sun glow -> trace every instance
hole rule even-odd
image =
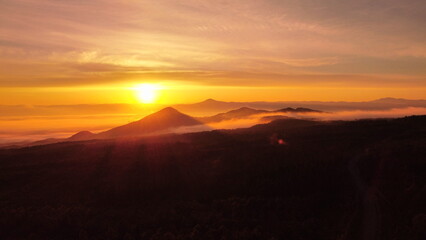
[[[146,83],[147,84],[142,84],[138,85],[133,89],[135,89],[138,100],[142,103],[149,104],[153,103],[157,100],[158,96],[158,91],[160,88],[160,87],[154,84],[150,84]]]

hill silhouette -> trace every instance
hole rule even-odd
[[[96,138],[111,138],[133,136],[141,136],[157,132],[161,132],[175,128],[200,125],[204,125],[201,122],[188,115],[182,113],[171,107],[167,107],[153,114],[147,116],[139,120],[122,126],[116,127],[96,135]]]
[[[371,101],[357,102],[335,101],[289,101],[267,102],[263,101],[247,102],[228,102],[211,99],[196,103],[190,104],[181,104],[173,106],[180,111],[190,114],[201,115],[206,116],[219,113],[224,112],[243,107],[247,107],[257,109],[263,109],[272,111],[283,107],[284,106],[313,109],[329,112],[338,111],[363,110],[387,110],[395,108],[414,107],[426,107],[426,100],[415,100],[391,98],[383,98]]]
[[[77,133],[68,138],[69,141],[80,141],[93,139],[95,136],[95,134],[89,131],[81,131]]]
[[[51,138],[30,142],[16,142],[9,144],[4,144],[0,147],[5,148],[15,148],[25,146],[33,146],[50,144],[62,142],[75,141],[82,141],[98,139],[103,139],[125,137],[136,137],[150,135],[158,135],[170,133],[182,133],[206,131],[212,130],[212,128],[203,124],[222,122],[222,121],[248,118],[254,115],[266,113],[288,113],[321,112],[307,108],[293,108],[289,107],[274,111],[255,109],[247,107],[241,107],[224,113],[220,113],[212,116],[204,117],[192,117],[180,112],[171,106],[147,116],[137,121],[121,126],[115,127],[106,131],[96,134],[89,131],[81,131],[67,138]],[[281,115],[274,116],[260,117],[260,122],[269,122],[273,120],[287,118],[289,118]],[[223,103],[212,99],[209,99],[199,104],[204,105]]]
[[[220,122],[222,121],[248,117],[257,114],[265,113],[269,111],[263,110],[259,110],[251,108],[246,107],[242,107],[237,109],[229,111],[225,113],[221,113],[208,117],[202,117],[196,118],[200,121],[205,123],[216,122]]]
[[[0,200],[0,236],[4,239],[148,239],[166,240],[175,239],[343,239],[352,240],[364,239],[365,234],[378,235],[377,239],[396,239],[419,240],[426,236],[424,205],[426,198],[424,175],[426,167],[426,116],[404,118],[351,121],[318,121],[294,119],[283,119],[245,129],[217,131],[127,139],[122,141],[115,139],[80,142],[67,142],[17,149],[0,149]],[[152,117],[153,121],[170,114],[166,112]]]
[[[136,137],[150,135],[159,135],[173,132],[178,133],[196,132],[212,130],[212,128],[204,124],[224,121],[228,120],[243,119],[257,114],[268,113],[297,112],[318,112],[315,110],[304,108],[287,108],[275,111],[262,110],[245,107],[241,107],[224,113],[220,113],[212,116],[204,117],[192,117],[181,112],[172,107],[166,107],[166,108],[147,116],[137,121],[113,128],[97,134],[87,131],[81,131],[67,138],[52,138],[29,142],[18,142],[4,145],[0,147],[7,148],[15,148],[23,146],[32,146],[49,144],[72,141],[82,141],[98,139],[103,139],[125,137]],[[223,103],[212,99],[208,99],[200,104],[203,105]],[[272,120],[286,118],[283,116],[277,116],[272,118],[263,118],[261,122],[268,122]]]
[[[235,109],[224,113],[220,113],[212,116],[206,117],[202,117],[196,118],[200,121],[206,123],[211,123],[224,121],[228,120],[241,119],[250,117],[258,114],[271,113],[309,113],[320,112],[322,111],[315,110],[308,108],[304,108],[300,107],[294,108],[289,107],[271,111],[255,109],[247,107],[240,107],[242,108]],[[260,121],[270,121],[272,120],[285,118],[287,117],[280,115],[275,116],[267,117],[262,117]]]
[[[300,107],[296,108],[286,107],[288,108],[284,108],[276,111],[275,112],[294,113],[309,113],[316,112],[320,112],[322,111],[315,110],[308,108],[304,108]]]

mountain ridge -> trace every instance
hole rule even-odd
[[[237,108],[246,107],[256,109],[262,109],[271,111],[276,109],[280,109],[284,106],[291,108],[308,108],[326,112],[341,111],[364,110],[389,110],[395,108],[418,107],[426,108],[426,100],[421,99],[415,100],[399,98],[384,98],[368,101],[361,101],[357,102],[351,101],[280,101],[270,102],[264,101],[242,102],[228,102],[216,100],[210,98],[198,103],[173,105],[177,110],[194,115],[199,115],[207,117],[211,115],[229,111]]]
[[[163,131],[174,128],[191,126],[200,125],[204,124],[190,116],[182,113],[172,107],[166,107],[137,121],[132,122],[121,126],[116,127],[100,133],[96,134],[96,138],[113,138],[117,137],[138,136],[149,134],[153,133],[157,131]]]

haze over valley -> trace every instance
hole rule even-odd
[[[311,118],[319,120],[344,120],[374,118],[387,118],[426,114],[426,100],[411,100],[388,98],[365,102],[322,102],[318,101],[286,102],[227,102],[210,99],[198,103],[173,105],[173,108],[183,113],[191,116],[209,125],[209,127],[202,128],[180,128],[179,133],[212,129],[226,129],[248,127],[274,119],[274,116],[285,116],[295,118]],[[105,104],[103,105],[62,105],[40,106],[0,106],[1,112],[0,121],[4,127],[0,133],[1,138],[0,142],[4,147],[12,143],[27,143],[50,138],[66,138],[80,131],[89,131],[97,133],[122,125],[139,120],[143,117],[161,110],[164,106],[152,106],[121,104]],[[296,111],[277,111],[286,108],[294,108]],[[303,108],[309,109],[314,111],[297,111],[297,110]],[[245,108],[247,111],[237,111]]]

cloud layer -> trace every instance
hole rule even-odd
[[[140,116],[132,114],[118,114],[114,115],[90,115],[62,116],[22,117],[6,117],[0,118],[0,123],[3,127],[0,131],[0,146],[5,143],[25,141],[32,141],[50,138],[63,138],[68,137],[82,130],[89,130],[93,132],[99,132],[134,121],[139,120]],[[245,118],[235,119],[212,123],[202,126],[183,127],[176,129],[169,129],[162,132],[158,132],[155,134],[180,133],[207,131],[215,129],[227,129],[246,128],[258,124],[263,124],[280,118],[314,119],[320,121],[349,120],[387,118],[395,118],[416,115],[426,115],[426,108],[420,107],[408,107],[406,108],[398,108],[386,110],[360,110],[314,113],[282,113],[274,112],[250,116]]]
[[[49,0],[0,0],[0,65],[0,87],[11,87],[75,86],[146,80],[190,81],[210,85],[244,85],[281,86],[322,84],[340,87],[349,86],[426,87],[426,5],[423,0],[402,1],[396,0],[380,0],[376,1],[358,0],[341,1],[335,0],[316,1],[306,0],[255,0],[211,1],[189,0],[184,1],[162,0],[123,1],[101,0],[86,1],[74,0],[59,1]]]

